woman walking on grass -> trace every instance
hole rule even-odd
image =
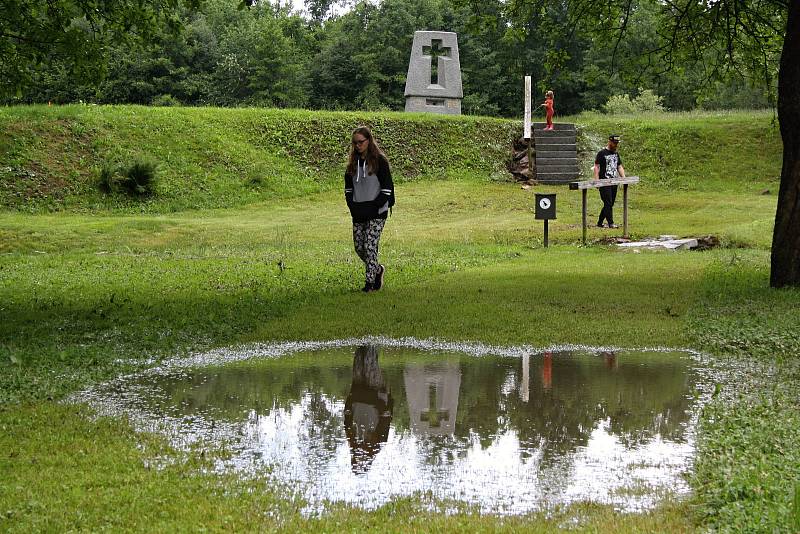
[[[369,128],[361,127],[353,131],[351,138],[352,144],[345,174],[345,197],[353,222],[353,239],[356,252],[365,265],[365,284],[361,291],[367,292],[380,290],[383,285],[385,267],[378,262],[379,241],[390,208],[394,203],[394,193],[389,161],[378,146]]]

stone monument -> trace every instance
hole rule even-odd
[[[405,91],[406,102],[405,111],[461,115],[461,102],[463,95],[457,37],[457,33],[436,31],[417,31],[414,35],[407,76]]]

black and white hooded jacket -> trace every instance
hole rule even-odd
[[[371,169],[366,161],[358,157],[355,176],[345,172],[345,196],[353,222],[365,222],[371,219],[386,219],[390,208],[394,203],[394,188],[389,164],[385,157],[379,157],[378,169]]]

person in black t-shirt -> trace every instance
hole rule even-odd
[[[622,162],[621,156],[617,152],[617,148],[620,141],[620,136],[616,134],[609,136],[607,147],[599,151],[596,157],[594,167],[594,181],[600,180],[622,178],[626,177]],[[618,185],[599,187],[600,196],[603,202],[603,207],[600,213],[597,225],[599,227],[603,227],[603,221],[606,220],[609,228],[619,228],[613,221],[613,207],[616,198]]]

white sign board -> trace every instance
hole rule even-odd
[[[524,105],[524,139],[531,139],[531,76],[525,76]]]

